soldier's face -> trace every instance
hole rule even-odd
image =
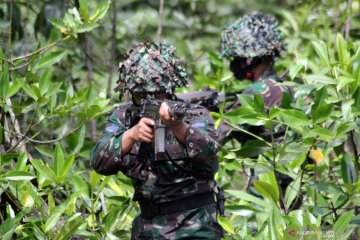
[[[251,73],[255,67],[259,64],[259,59],[253,59],[241,58],[237,57],[230,62],[230,69],[234,74],[234,75],[237,79],[242,80],[246,79],[247,73]]]
[[[159,91],[157,92],[152,93],[144,92],[133,92],[132,95],[133,101],[135,105],[140,105],[142,99],[146,99],[149,96],[151,96],[158,100],[170,99],[171,95],[170,94],[163,91]]]

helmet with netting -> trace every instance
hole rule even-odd
[[[184,62],[182,60],[175,56],[175,47],[161,43],[159,45],[149,41],[140,44],[132,48],[129,52],[124,55],[124,59],[119,65],[119,80],[117,81],[118,86],[113,90],[123,92],[127,89],[131,92],[156,92],[163,91],[172,94],[175,88],[187,85],[188,78],[188,74],[184,66]]]
[[[223,57],[229,57],[252,58],[266,56],[270,56],[277,57],[286,48],[282,40],[282,33],[278,28],[278,23],[274,16],[269,15],[259,12],[254,12],[244,16],[228,26],[222,33],[221,40],[221,52]]]

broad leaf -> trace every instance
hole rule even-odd
[[[318,83],[332,85],[336,85],[337,83],[336,79],[323,75],[308,75],[304,77],[308,82],[313,83]]]
[[[344,153],[341,163],[341,173],[345,183],[355,183],[357,179],[354,163],[351,156],[347,153]]]
[[[51,66],[56,63],[57,63],[67,54],[66,51],[55,51],[41,58],[39,64],[38,69],[47,68]]]
[[[62,148],[60,144],[61,143],[58,143],[55,148],[54,164],[54,168],[56,176],[62,176],[64,161],[64,156]]]
[[[247,201],[251,203],[254,203],[264,208],[268,209],[269,205],[268,203],[263,200],[248,193],[242,191],[236,190],[225,190],[225,192],[238,198],[239,199]]]
[[[8,180],[17,181],[28,181],[35,178],[36,176],[28,172],[22,171],[11,171],[4,175],[4,179]]]
[[[278,191],[277,193],[274,186],[273,186],[269,183],[263,181],[257,180],[254,181],[254,186],[257,191],[265,197],[274,200],[272,201],[278,202],[279,200],[279,196]]]
[[[351,220],[353,216],[353,211],[349,211],[344,214],[337,220],[333,226],[333,230],[335,231],[335,236],[336,234],[337,239],[341,239],[346,229],[347,228],[349,227],[349,223]]]
[[[44,165],[44,164],[41,160],[33,159],[32,158],[31,162],[35,169],[49,180],[53,182],[55,182],[55,174],[53,170],[49,167]]]
[[[247,141],[243,147],[240,150],[236,151],[237,154],[244,157],[255,157],[261,154],[270,149],[268,145],[264,142],[260,140],[250,140],[252,141]]]

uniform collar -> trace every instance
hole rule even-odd
[[[263,81],[269,78],[276,76],[276,75],[273,69],[271,68],[273,67],[269,67],[265,69],[260,73],[260,74],[258,78],[255,82],[258,82]]]

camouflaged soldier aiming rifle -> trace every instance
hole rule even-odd
[[[230,69],[238,80],[250,79],[252,82],[243,92],[244,95],[253,96],[256,94],[260,94],[264,100],[265,108],[268,109],[281,104],[282,98],[284,94],[289,94],[291,98],[293,94],[293,89],[288,87],[279,85],[282,81],[276,74],[273,67],[276,60],[285,48],[282,39],[282,34],[278,27],[278,23],[274,16],[269,15],[259,12],[254,12],[240,18],[231,24],[222,32],[221,41],[221,48],[222,56],[230,60]],[[262,126],[256,126],[242,125],[241,127],[254,134],[261,137],[267,141],[271,141],[273,137],[276,142],[281,141],[285,133],[285,127],[283,126],[276,130],[274,129],[272,138],[270,130]],[[227,124],[222,123],[219,128],[219,137],[222,143],[224,143],[234,138],[243,144],[247,141],[253,139],[253,137],[242,132],[237,131]],[[285,175],[278,173],[281,187],[284,191],[289,183],[292,179]],[[240,106],[240,102],[237,100],[227,107],[226,111],[230,111]],[[256,173],[252,172],[253,177]]]
[[[120,170],[132,180],[135,191],[133,200],[138,202],[142,213],[133,221],[131,239],[220,239],[221,229],[216,219],[218,208],[214,200],[214,190],[216,186],[214,175],[218,169],[217,151],[219,147],[217,135],[210,114],[205,108],[193,104],[188,107],[192,110],[187,111],[183,119],[173,119],[169,113],[169,106],[164,99],[177,100],[174,94],[175,88],[187,85],[188,75],[181,60],[175,56],[175,48],[164,44],[157,45],[151,42],[146,42],[131,49],[120,64],[118,86],[114,89],[121,92],[128,90],[132,96],[132,102],[121,104],[111,115],[102,137],[94,148],[91,155],[91,165],[99,173],[105,175],[115,174]],[[159,108],[159,116],[165,127],[165,157],[156,158],[154,151],[155,121],[146,115],[132,116],[130,124],[125,123],[126,111],[140,106],[149,96],[153,99],[164,101]]]

